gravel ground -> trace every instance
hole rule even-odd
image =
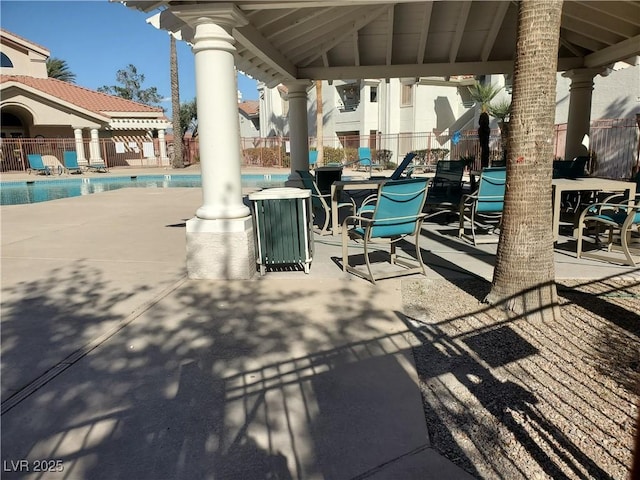
[[[491,286],[483,280],[467,280],[454,283],[444,280],[406,279],[402,287],[404,305],[410,327],[422,344],[414,349],[426,417],[433,446],[455,463],[479,479],[628,479],[631,462],[640,379],[640,282],[633,283],[609,280],[592,283],[563,282],[558,285],[562,318],[552,322],[532,322],[480,303]]]

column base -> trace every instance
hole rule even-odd
[[[298,188],[305,188],[301,177],[297,172],[293,171],[294,172],[291,172],[288,178],[285,182],[285,186],[287,187]]]
[[[224,219],[208,220],[195,217],[186,222],[186,261],[188,277],[192,279],[252,279],[256,273],[256,263],[254,234],[251,216],[235,219]]]

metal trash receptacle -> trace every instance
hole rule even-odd
[[[257,262],[260,267],[260,274],[264,275],[268,266],[302,265],[305,273],[309,273],[313,252],[313,245],[311,205],[310,190],[286,187],[284,188],[272,188],[252,193],[248,197],[252,203],[254,224],[256,235]]]

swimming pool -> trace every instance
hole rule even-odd
[[[0,205],[14,205],[41,202],[63,198],[85,195],[124,188],[160,188],[183,187],[201,187],[201,175],[139,175],[137,176],[105,177],[86,177],[49,180],[10,182],[0,182]],[[267,188],[283,186],[288,177],[288,174],[244,174],[242,178],[242,188]]]

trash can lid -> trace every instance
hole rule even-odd
[[[302,198],[310,198],[310,191],[306,189],[295,188],[291,187],[279,187],[277,188],[270,188],[249,194],[248,199],[253,200],[285,199]]]

